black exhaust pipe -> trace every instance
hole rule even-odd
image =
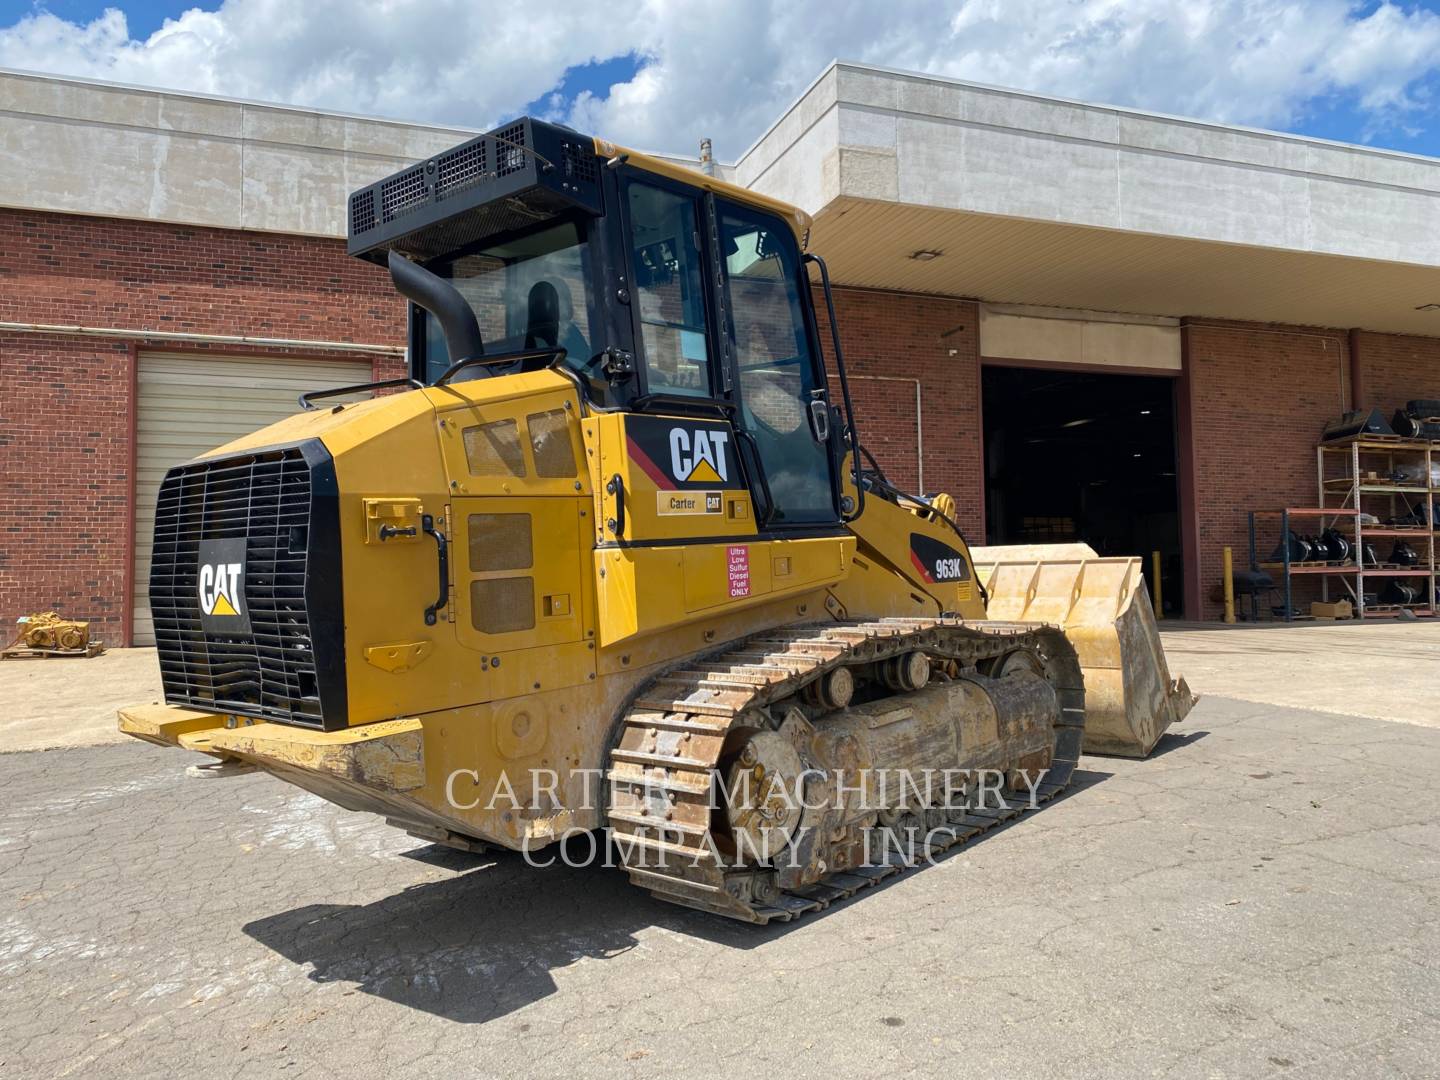
[[[435,316],[443,332],[451,365],[482,356],[484,352],[481,332],[474,312],[463,296],[452,284],[391,249],[388,254],[388,265],[392,281],[400,293]]]

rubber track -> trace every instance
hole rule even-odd
[[[832,623],[775,629],[743,639],[702,661],[690,661],[650,682],[625,714],[610,764],[611,800],[609,823],[631,882],[663,900],[753,923],[788,920],[825,908],[917,864],[928,852],[914,849],[891,855],[886,864],[832,873],[804,889],[752,896],[747,874],[726,873],[707,856],[705,812],[726,732],[749,710],[782,703],[836,666],[866,664],[916,650],[968,666],[1024,648],[1038,656],[1061,705],[1050,769],[1036,793],[1036,803],[1048,802],[1066,788],[1078,760],[1084,723],[1083,677],[1073,649],[1059,629],[1049,625],[934,618]],[[1003,806],[945,811],[947,825],[928,847],[929,856],[963,843],[1031,809],[1028,795],[1000,799]]]

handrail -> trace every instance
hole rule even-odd
[[[360,384],[305,392],[298,396],[299,405],[306,411],[314,411],[312,401],[318,399],[389,388],[405,385],[415,389],[423,389],[423,383],[411,376]]]
[[[851,445],[853,478],[856,489],[856,505],[853,514],[844,515],[842,506],[842,520],[849,522],[858,519],[863,512],[865,495],[862,481],[860,460],[862,451],[856,422],[836,319],[832,292],[827,265],[821,257],[812,253],[807,253],[802,256],[803,261],[816,264],[820,270],[834,352],[837,373],[840,381]]]
[[[479,356],[463,359],[453,364],[434,381],[432,385],[438,387],[447,384],[454,375],[466,368],[474,366],[489,366],[497,364],[543,358],[552,363],[566,358],[567,350],[562,347],[557,347],[498,354],[491,356]]]
[[[668,393],[650,393],[635,398],[630,402],[632,410],[644,412],[649,410],[652,405],[669,406],[678,409],[710,409],[725,415],[737,411],[737,406],[734,402],[705,397],[691,397],[687,395]]]

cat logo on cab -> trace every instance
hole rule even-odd
[[[743,481],[732,428],[725,421],[683,420],[662,417],[630,416],[626,421],[627,453],[632,463],[661,491],[690,491],[739,488]]]
[[[678,427],[672,427],[669,433],[672,475],[680,483],[702,482],[709,483],[725,483],[728,479],[726,447],[730,432],[717,429]]]

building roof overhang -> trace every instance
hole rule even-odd
[[[829,68],[735,166],[738,182],[799,205],[815,217],[811,247],[827,258],[836,281],[859,286],[975,297],[992,301],[1177,316],[1189,315],[1440,335],[1440,266],[1440,160],[1071,101],[840,62]]]

